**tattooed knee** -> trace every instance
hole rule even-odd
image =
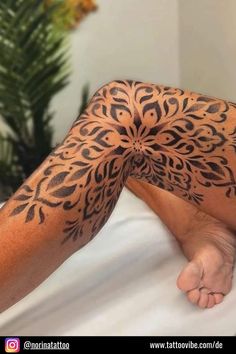
[[[94,153],[112,154],[116,154],[126,160],[129,158],[131,169],[141,165],[150,158],[154,151],[162,149],[156,140],[158,132],[162,129],[163,124],[158,124],[161,117],[161,113],[159,104],[156,100],[160,89],[155,85],[148,85],[136,81],[126,80],[127,81],[116,80],[108,83],[100,88],[93,96],[88,106],[80,117],[76,121],[73,126],[73,135],[80,135],[80,141],[85,147],[92,136],[92,140],[95,144],[90,149],[95,149]],[[146,172],[142,171],[142,173],[138,172],[141,178]],[[82,149],[82,156],[84,153],[84,149]],[[88,150],[86,149],[86,155]]]
[[[14,198],[17,204],[11,215],[25,213],[25,223],[37,218],[40,223],[44,222],[48,208],[62,207],[66,211],[73,209],[78,212],[77,218],[66,220],[65,227],[66,239],[71,237],[75,239],[83,234],[85,228],[91,230],[88,234],[93,236],[104,223],[111,213],[128,175],[133,175],[199,204],[203,201],[203,194],[199,193],[199,187],[221,186],[227,188],[226,197],[236,193],[236,182],[227,160],[222,152],[226,149],[235,149],[236,131],[230,124],[226,127],[222,126],[236,106],[231,103],[167,87],[127,80],[117,80],[108,83],[100,88],[94,95],[84,112],[74,123],[72,128],[62,144],[53,151],[41,171],[41,178],[35,187],[30,181],[22,187]],[[208,124],[204,121],[204,117],[208,117]]]

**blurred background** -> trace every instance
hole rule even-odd
[[[63,138],[81,109],[82,110],[92,93],[107,81],[118,79],[131,79],[175,86],[236,101],[236,42],[235,38],[236,28],[236,0],[109,0],[0,0],[0,184],[0,199],[5,200],[42,161]]]

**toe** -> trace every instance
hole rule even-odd
[[[208,304],[209,299],[208,290],[206,288],[202,288],[200,291],[200,297],[198,302],[198,306],[201,308],[206,308]]]
[[[207,307],[210,308],[212,308],[215,304],[215,299],[213,295],[211,294],[209,294],[208,297],[208,303]]]
[[[193,261],[187,264],[187,265],[180,274],[177,280],[177,286],[178,286],[180,290],[187,292],[194,289],[198,288],[200,285],[201,280],[203,272],[203,268],[201,263],[196,261]]]
[[[214,293],[214,295],[215,303],[218,304],[222,302],[224,297],[223,294],[218,293]]]
[[[187,297],[191,303],[192,302],[193,304],[197,304],[199,300],[200,296],[200,292],[199,289],[193,289],[194,290],[190,290],[188,293],[187,291]]]

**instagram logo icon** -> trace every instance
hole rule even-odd
[[[6,338],[5,341],[5,352],[12,353],[16,353],[20,351],[20,339],[18,338]]]

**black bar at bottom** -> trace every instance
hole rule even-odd
[[[97,337],[70,337],[66,336],[60,337],[35,336],[23,337],[10,336],[6,337],[0,337],[0,352],[11,352],[11,353],[32,351],[43,352],[53,351],[54,352],[66,352],[77,351],[83,349],[87,351],[95,351],[100,350],[111,353],[115,351],[129,351],[132,353],[136,351],[144,353],[149,352],[167,352],[171,350],[185,350],[198,351],[215,350],[219,352],[227,351],[236,348],[236,337],[166,337],[160,336],[124,337],[120,336],[114,337],[105,337],[101,336]]]

